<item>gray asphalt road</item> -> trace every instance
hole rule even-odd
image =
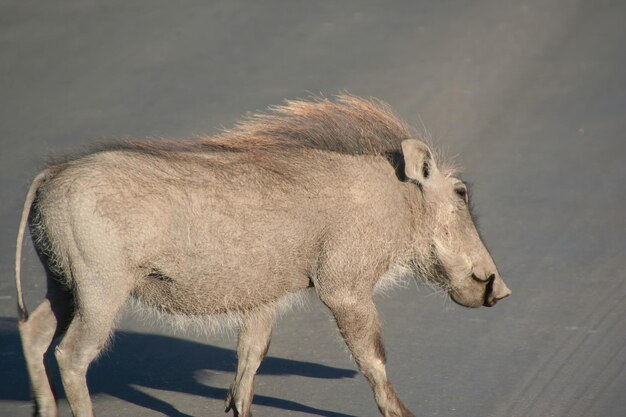
[[[419,416],[586,417],[626,416],[626,285],[625,280],[626,206],[626,3],[618,1],[529,0],[525,2],[482,0],[425,2],[202,2],[124,1],[0,2],[0,339],[0,416],[30,416],[29,390],[15,325],[15,300],[12,265],[18,219],[26,188],[47,156],[71,152],[111,137],[181,137],[210,132],[234,122],[241,114],[312,93],[331,94],[342,91],[384,99],[412,124],[425,125],[437,144],[455,157],[472,183],[483,234],[514,296],[492,309],[468,311],[412,285],[379,299],[389,360],[388,373],[408,406]],[[218,416],[235,367],[234,335],[191,335],[125,313],[113,348],[90,371],[90,384],[99,416]],[[256,416],[375,416],[377,410],[364,378],[353,373],[354,366],[328,314],[313,297],[307,306],[282,318],[257,382]],[[43,274],[30,245],[26,251],[24,281],[30,307],[43,295]],[[67,403],[61,400],[61,411],[68,415]]]

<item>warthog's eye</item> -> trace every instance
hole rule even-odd
[[[465,202],[465,203],[469,203],[468,202],[467,190],[465,186],[456,186],[454,190],[457,195],[462,198]]]
[[[422,168],[422,174],[425,179],[426,179],[429,177],[430,173],[430,165],[428,161],[425,161]]]

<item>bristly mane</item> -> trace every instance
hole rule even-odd
[[[316,97],[310,100],[287,100],[284,105],[270,107],[267,112],[256,113],[249,115],[230,129],[225,130],[216,136],[200,137],[193,140],[148,140],[126,139],[93,147],[85,153],[70,155],[49,161],[53,165],[77,159],[84,155],[102,151],[117,151],[136,152],[157,157],[176,159],[188,152],[248,152],[253,153],[267,151],[271,153],[292,149],[305,148],[351,155],[381,155],[397,168],[402,168],[401,143],[405,139],[418,137],[412,129],[393,113],[388,105],[374,98],[366,99],[344,94],[331,99]]]
[[[402,140],[416,136],[404,122],[394,115],[387,104],[375,99],[365,99],[349,95],[339,95],[333,100],[322,98],[316,98],[310,101],[298,100],[289,100],[283,105],[270,107],[268,112],[250,115],[232,129],[225,131],[216,138],[202,140],[207,145],[223,145],[230,142],[237,147],[255,144],[262,144],[291,147],[302,147],[353,155],[384,154],[399,151]]]

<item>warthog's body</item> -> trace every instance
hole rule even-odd
[[[130,295],[165,313],[192,317],[226,314],[236,317],[240,325],[239,366],[226,406],[238,415],[249,416],[254,374],[268,347],[275,311],[282,299],[311,286],[330,309],[359,366],[372,385],[379,408],[385,416],[411,416],[386,380],[383,349],[371,292],[388,270],[417,274],[442,284],[458,303],[470,306],[491,305],[509,293],[477,234],[468,211],[465,187],[448,173],[440,171],[427,146],[411,137],[407,128],[380,105],[350,97],[342,97],[336,102],[291,102],[271,116],[258,116],[220,137],[189,143],[129,143],[49,167],[36,178],[29,192],[18,244],[18,292],[21,233],[32,202],[31,228],[40,253],[51,274],[48,297],[29,318],[20,296],[20,329],[38,410],[43,416],[56,415],[56,406],[44,368],[44,355],[55,334],[65,333],[56,353],[69,402],[75,416],[93,415],[85,380],[85,370],[105,344],[117,312]]]

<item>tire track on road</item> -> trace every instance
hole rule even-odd
[[[541,403],[546,398],[551,386],[567,368],[571,359],[576,356],[583,346],[595,335],[589,332],[584,333],[576,332],[568,335],[556,344],[551,353],[535,367],[531,374],[526,378],[522,386],[520,394],[516,396],[517,401],[503,409],[498,411],[496,415],[506,417],[525,417],[534,415],[545,416],[546,409],[542,410]],[[578,328],[587,329],[596,329],[616,310],[616,306],[624,305],[623,296],[613,301],[601,304],[601,308],[594,307],[585,317],[582,323]],[[611,300],[615,294],[623,294],[626,286],[626,281],[620,280],[612,286],[607,286],[605,291],[590,298],[600,300]],[[616,256],[610,256],[609,258],[596,262],[601,265],[616,265],[616,262],[603,262],[611,260]],[[564,387],[555,387],[556,390],[562,390]],[[620,276],[615,274],[604,276]],[[538,411],[540,414],[531,414]],[[591,267],[592,271],[596,268]]]

